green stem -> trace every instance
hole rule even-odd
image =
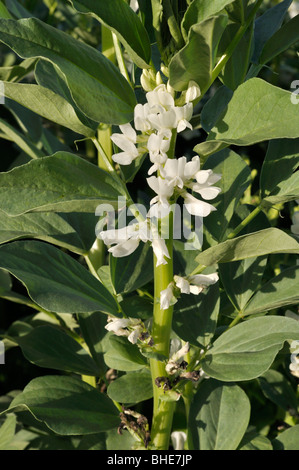
[[[173,244],[172,235],[171,233],[166,243],[170,257],[167,264],[156,266],[156,258],[154,255],[154,306],[152,332],[152,336],[157,353],[167,357],[169,356],[170,335],[172,328],[173,307],[171,306],[164,310],[160,308],[160,294],[162,290],[166,289],[173,280]],[[164,391],[162,387],[158,388],[155,382],[156,377],[166,377],[165,366],[164,362],[155,359],[151,359],[150,364],[153,383],[154,397],[153,414],[153,418],[151,434],[151,445],[154,449],[163,450],[167,450],[169,445],[172,422],[175,406],[175,402],[163,400]],[[172,230],[172,221],[173,217],[171,212],[170,219],[170,233]]]
[[[236,48],[247,30],[254,19],[257,12],[262,3],[263,0],[258,0],[255,5],[245,23],[241,25],[238,31],[233,39],[229,45],[226,51],[222,56],[216,65],[212,72],[210,80],[206,86],[201,92],[201,96],[203,96],[214,82],[219,75],[222,70],[232,56]]]
[[[243,228],[249,224],[262,210],[262,204],[261,204],[255,208],[236,228],[230,233],[227,237],[228,240],[232,239],[241,232]]]

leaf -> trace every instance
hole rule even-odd
[[[268,147],[266,155],[263,164],[260,177],[260,186],[261,196],[266,203],[273,204],[278,204],[287,202],[299,196],[299,173],[294,171],[299,167],[299,139],[277,139],[279,140],[270,141]]]
[[[290,92],[274,86],[259,78],[253,78],[238,87],[228,105],[225,114],[218,120],[213,129],[209,133],[207,141],[195,146],[194,151],[200,155],[208,155],[215,152],[222,146],[232,145],[245,146],[251,145],[262,141],[285,138],[295,138],[299,137],[299,115],[296,107],[292,104]]]
[[[262,286],[260,290],[256,292],[243,310],[243,315],[251,315],[262,312],[266,312],[270,310],[279,308],[283,306],[299,304],[299,298],[298,285],[299,277],[299,266],[292,266],[292,267],[285,269],[278,275]]]
[[[201,384],[193,399],[190,410],[189,417],[189,428],[192,434],[193,448],[200,450],[236,450],[248,426],[250,415],[250,403],[248,398],[244,391],[236,385],[232,384],[224,384],[210,379]]]
[[[254,27],[254,23],[252,23],[241,38],[232,55],[222,70],[219,76],[220,80],[228,87],[232,90],[236,90],[238,86],[242,84],[245,80],[250,62],[252,51]],[[237,34],[240,27],[240,24],[233,23],[228,25],[223,34],[221,40],[218,50],[218,55],[220,57],[226,53],[227,49]]]
[[[151,375],[148,370],[142,370],[140,371],[130,372],[125,374],[118,378],[114,381],[110,383],[107,390],[107,394],[111,399],[120,403],[126,403],[135,404],[152,398],[153,394],[153,388]]]
[[[42,151],[28,138],[4,120],[0,119],[0,129],[4,134],[2,138],[6,138],[13,142],[31,158],[35,159],[36,158],[41,158],[45,156],[45,153]]]
[[[44,309],[58,313],[82,313],[99,311],[109,314],[119,316],[117,303],[107,289],[77,261],[54,246],[38,241],[17,241],[0,247],[0,267],[8,271],[25,285],[32,300]]]
[[[129,293],[141,287],[149,282],[153,279],[153,255],[151,246],[148,244],[141,243],[135,251],[131,255],[121,258],[116,258],[111,255],[109,259],[111,278],[116,293]]]
[[[60,435],[83,435],[103,432],[118,426],[119,422],[118,411],[109,398],[98,390],[77,378],[73,377],[57,376],[43,376],[32,380],[25,388],[11,403],[7,411],[12,411],[17,413],[20,411],[29,411],[36,419],[45,423],[49,429]]]
[[[80,120],[76,111],[72,105],[61,96],[42,86],[33,84],[15,83],[3,82],[4,84],[5,96],[13,100],[41,116],[51,121],[68,128],[75,132],[88,137],[92,137],[95,133],[95,127],[92,127],[85,124]]]
[[[31,362],[40,367],[71,372],[78,374],[95,376],[99,375],[99,370],[96,364],[86,350],[76,341],[67,334],[57,328],[50,326],[41,326],[35,328],[28,334],[17,339],[17,342],[21,348],[26,359]]]
[[[260,286],[262,278],[267,262],[267,256],[263,256],[256,258],[251,258],[231,263],[226,263],[219,265],[219,272],[222,283],[229,298],[237,310],[238,311],[242,311],[254,293]]]
[[[266,451],[273,450],[273,448],[270,440],[266,437],[262,435],[260,435],[254,432],[246,432],[238,448],[238,450],[261,450]]]
[[[209,0],[195,0],[191,2],[185,14],[182,23],[182,31],[186,40],[191,27],[195,24],[201,23],[207,19],[212,16],[216,16],[217,13],[221,12],[225,7],[233,2],[233,0],[215,0],[212,2]]]
[[[26,238],[30,238],[42,240],[67,249],[75,253],[86,254],[93,244],[95,236],[93,236],[96,219],[94,214],[83,213],[61,214],[43,212],[39,213],[28,213],[14,217],[11,217],[0,211],[0,244],[19,239]]]
[[[122,371],[131,371],[143,369],[148,365],[146,360],[144,356],[140,353],[138,347],[130,343],[127,338],[120,337],[114,336],[110,336],[107,348],[107,351],[104,356],[104,359],[108,367],[114,369]]]
[[[251,59],[253,63],[258,63],[259,58],[265,45],[281,26],[288,9],[293,1],[291,0],[284,0],[278,4],[268,9],[260,16],[256,19],[254,32],[255,46],[253,54]]]
[[[0,173],[0,200],[1,210],[10,215],[16,216],[29,212],[94,212],[99,204],[107,202],[111,210],[115,207],[119,196],[124,195],[124,190],[122,185],[108,173],[76,155],[65,152],[58,152],[51,156],[29,162],[8,172]]]
[[[218,87],[215,93],[207,102],[203,107],[201,114],[201,124],[204,130],[208,133],[215,125],[218,120],[225,114],[227,106],[233,95],[233,91],[225,86]]]
[[[90,14],[113,32],[122,43],[137,66],[141,68],[147,68],[149,64],[151,56],[151,46],[147,32],[140,20],[127,3],[122,0],[109,0],[109,2],[95,2],[92,0],[70,0],[74,8],[81,13]]]
[[[190,29],[188,37],[188,43],[178,53],[173,56],[169,65],[169,78],[170,84],[175,90],[180,91],[187,89],[189,81],[194,80],[202,90],[209,83],[214,65],[214,57],[222,34],[227,24],[227,16],[222,15],[209,18],[198,24],[193,25]]]
[[[296,425],[292,427],[279,434],[272,442],[274,450],[289,450],[287,451],[295,450],[299,450],[299,425]]]
[[[206,292],[201,293],[199,296],[189,295],[187,297],[183,296],[174,307],[173,329],[178,336],[185,341],[202,348],[209,345],[214,335],[216,328],[220,305],[219,288],[218,283],[209,287]]]
[[[262,230],[232,239],[211,247],[201,253],[196,257],[196,261],[202,265],[206,266],[210,266],[215,264],[241,260],[244,259],[266,255],[272,253],[290,253],[299,254],[299,244],[295,239],[279,229],[275,228],[268,228],[263,230]]]
[[[292,410],[297,410],[298,404],[295,390],[292,387],[284,375],[279,372],[275,370],[270,369],[261,376],[259,378],[259,383],[265,397],[286,411]]]
[[[15,435],[16,427],[16,415],[12,414],[11,414],[6,417],[6,419],[0,428],[0,450],[9,450],[10,445]],[[1,7],[0,9],[0,16],[1,14]],[[2,4],[0,2],[0,8]]]
[[[266,64],[284,51],[288,49],[299,40],[299,15],[297,15],[286,23],[268,40],[263,49],[259,58],[259,64]]]
[[[205,169],[212,169],[214,173],[218,173],[222,175],[221,180],[215,185],[221,188],[221,192],[213,201],[213,205],[218,210],[211,213],[204,223],[208,230],[217,241],[221,241],[226,238],[228,225],[234,213],[236,207],[251,181],[250,173],[250,168],[242,158],[236,153],[231,150],[225,149],[211,156],[202,168]]]
[[[235,326],[224,332],[221,336],[217,338],[213,345],[208,351],[202,363],[203,370],[210,376],[222,381],[239,381],[250,380],[258,377],[268,370],[286,340],[299,340],[299,323],[292,319],[278,316],[265,316],[251,319]]]
[[[136,103],[135,97],[131,87],[116,67],[102,54],[94,48],[75,39],[68,34],[35,18],[29,18],[16,21],[0,19],[0,31],[1,41],[14,50],[17,54],[23,58],[35,57],[47,60],[56,65],[63,75],[75,102],[82,112],[95,121],[110,124],[123,124],[129,122],[133,116],[133,109]]]
[[[9,12],[6,7],[2,2],[1,0],[0,2],[0,18],[12,18],[11,14]]]

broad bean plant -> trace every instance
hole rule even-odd
[[[1,329],[0,378],[9,365],[10,353],[18,347],[24,360],[34,366],[36,375],[20,390],[5,390],[0,403],[0,449],[137,450],[299,450],[298,391],[299,365],[298,279],[299,191],[299,76],[298,57],[299,19],[297,2],[249,0],[76,0],[12,1],[0,2],[1,80],[0,138],[11,159],[0,175],[0,295],[6,305],[19,306],[25,314]],[[15,375],[23,367],[15,363]]]

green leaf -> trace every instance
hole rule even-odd
[[[284,51],[288,49],[299,40],[299,14],[290,20],[286,23],[268,40],[263,49],[259,58],[259,64],[266,64]]]
[[[92,313],[81,313],[78,317],[78,321],[80,328],[80,330],[85,342],[86,343],[93,358],[97,365],[99,370],[98,374],[101,378],[103,376],[107,369],[106,365],[104,361],[104,343],[107,333],[105,327],[107,323],[107,318],[97,311]]]
[[[212,2],[209,0],[195,0],[191,2],[191,3],[186,12],[182,22],[182,31],[186,40],[191,27],[195,24],[201,23],[206,20],[212,16],[216,16],[217,13],[222,12],[226,6],[233,2],[233,0],[216,0]]]
[[[260,435],[254,432],[246,432],[238,448],[238,450],[262,450],[266,451],[273,450],[273,448],[270,440],[266,437],[262,435]]]
[[[141,287],[149,282],[153,279],[153,255],[151,246],[148,244],[141,243],[137,249],[129,256],[121,258],[110,256],[109,259],[111,278],[116,293],[129,293]]]
[[[16,339],[26,359],[38,366],[58,370],[73,372],[77,374],[95,376],[99,375],[99,370],[96,364],[86,350],[76,341],[63,331],[51,326],[41,326],[35,328],[28,334]]]
[[[299,340],[299,326],[298,322],[292,319],[278,316],[267,316],[251,319],[235,326],[224,332],[221,336],[217,338],[213,345],[208,351],[202,363],[203,370],[210,376],[222,381],[239,381],[250,380],[258,377],[268,370],[286,340]]]
[[[140,371],[130,372],[123,375],[114,381],[108,386],[107,393],[111,399],[120,403],[126,403],[135,404],[152,398],[153,394],[153,388],[151,375],[148,370],[142,370]]]
[[[214,335],[216,328],[220,305],[219,287],[218,283],[209,287],[206,292],[204,292],[198,296],[191,295],[183,296],[174,307],[173,329],[180,338],[198,347],[207,347],[210,343]]]
[[[295,138],[299,137],[299,116],[297,108],[291,101],[292,93],[277,87],[259,78],[253,78],[238,87],[227,107],[225,114],[218,120],[213,129],[209,133],[207,141],[197,145],[193,150],[200,155],[208,155],[215,152],[221,147],[229,145],[248,146],[263,141],[284,138]]]
[[[292,427],[279,434],[272,442],[274,450],[289,450],[287,451],[294,450],[299,450],[299,425],[296,425]]]
[[[4,134],[1,138],[7,138],[7,140],[11,140],[13,142],[31,158],[35,159],[44,157],[45,153],[36,146],[30,139],[20,132],[7,122],[4,120],[0,119],[0,129]]]
[[[254,24],[252,23],[240,40],[231,57],[220,73],[219,78],[224,84],[232,90],[236,90],[238,86],[245,81],[252,52]],[[227,49],[237,34],[240,27],[240,25],[238,24],[233,23],[228,25],[223,34],[218,50],[218,56],[220,57],[225,54]]]
[[[8,172],[0,173],[0,200],[1,210],[10,215],[16,216],[29,212],[94,212],[97,206],[102,203],[109,203],[113,211],[119,196],[124,195],[123,185],[108,173],[76,155],[65,152],[58,152],[51,156],[29,162]]]
[[[93,236],[96,219],[94,214],[83,213],[61,214],[57,214],[53,212],[29,213],[21,215],[15,217],[11,217],[0,211],[0,244],[23,238],[30,238],[42,240],[65,248],[75,253],[86,254],[93,244],[95,236]]]
[[[221,188],[221,193],[213,200],[213,204],[218,210],[209,215],[205,222],[205,226],[214,238],[218,241],[226,240],[228,225],[234,213],[236,207],[251,181],[250,173],[250,168],[242,158],[236,153],[231,150],[225,149],[211,156],[203,166],[203,169],[212,169],[214,173],[218,173],[222,175],[221,180],[216,185]]]
[[[295,239],[279,229],[275,228],[269,228],[245,235],[232,239],[211,247],[201,253],[196,257],[196,261],[202,265],[206,266],[210,266],[218,263],[222,263],[234,261],[266,255],[272,253],[290,253],[299,254],[299,244]]]
[[[95,121],[111,124],[123,124],[129,122],[133,116],[133,109],[136,103],[134,92],[128,83],[116,67],[102,54],[94,48],[75,39],[66,33],[35,18],[29,18],[16,21],[0,19],[0,31],[1,41],[11,48],[22,58],[36,57],[48,60],[57,66],[69,88],[75,102],[82,112]]]
[[[292,267],[285,269],[278,275],[262,286],[260,290],[255,293],[255,294],[244,308],[243,313],[245,315],[251,315],[267,311],[289,305],[295,305],[299,303],[299,294],[298,290],[299,274],[299,266],[292,266]]]
[[[72,105],[62,97],[49,89],[39,85],[32,84],[3,82],[4,84],[5,96],[13,100],[41,116],[49,120],[72,130],[75,132],[88,137],[93,137],[95,134],[95,127],[89,126],[80,120],[79,116],[81,116]]]
[[[44,422],[48,428],[58,434],[65,435],[83,435],[103,432],[118,426],[119,422],[118,412],[116,408],[108,397],[96,389],[77,378],[73,377],[56,376],[43,376],[32,380],[25,388],[11,403],[8,410],[13,412],[28,411],[38,420]]]
[[[16,415],[12,414],[11,414],[6,417],[6,419],[0,428],[0,450],[9,450],[10,445],[15,435],[16,427]],[[2,4],[0,2],[0,8]],[[0,9],[0,15],[1,13],[1,7]]]
[[[255,46],[254,51],[252,57],[252,62],[258,63],[259,58],[265,45],[281,26],[288,9],[293,1],[291,0],[285,0],[267,10],[255,21],[254,37],[255,35]]]
[[[145,358],[139,351],[138,347],[130,343],[127,338],[120,337],[114,336],[110,336],[107,348],[107,351],[104,356],[104,359],[108,367],[114,369],[122,371],[133,371],[143,369],[147,366],[147,362]]]
[[[225,86],[218,87],[215,93],[207,102],[203,107],[201,114],[201,124],[204,130],[208,133],[215,125],[218,120],[225,114],[227,106],[233,95],[233,91]]]
[[[108,28],[116,35],[138,67],[143,68],[147,68],[149,64],[151,56],[151,46],[147,32],[140,20],[127,3],[122,0],[109,0],[109,2],[95,2],[92,0],[70,0],[74,8],[81,13],[90,14]]]
[[[0,2],[0,18],[5,18],[7,19],[12,18],[11,14],[9,12],[6,7],[2,2],[1,0]]]
[[[279,140],[270,141],[268,147],[265,159],[262,168],[260,178],[260,184],[261,196],[268,204],[278,204],[287,202],[299,196],[299,173],[294,171],[299,167],[299,139],[294,139],[290,140],[284,139]]]
[[[267,262],[267,257],[261,257],[255,258],[249,258],[244,260],[231,263],[219,264],[219,272],[222,283],[229,298],[238,311],[242,311],[254,293],[260,286],[262,278]]]
[[[248,426],[250,415],[250,403],[248,398],[244,391],[236,385],[232,384],[223,384],[212,379],[203,382],[195,395],[192,402],[189,415],[189,427],[192,433],[193,447],[198,450],[236,450]]]
[[[44,309],[58,313],[79,313],[100,311],[109,314],[119,316],[117,303],[107,289],[77,261],[57,248],[45,243],[37,241],[17,241],[0,247],[0,267],[8,271],[25,285],[32,300]]]
[[[275,370],[270,369],[261,376],[258,380],[264,395],[268,399],[286,411],[293,410],[297,410],[298,404],[295,390],[293,388],[284,375],[279,372]]]
[[[210,81],[215,59],[215,54],[222,34],[227,24],[227,16],[222,15],[209,18],[198,24],[193,25],[190,29],[188,37],[188,42],[172,59],[169,65],[169,78],[171,86],[176,90],[180,91],[187,89],[189,81],[193,80],[198,84],[200,88],[204,89]]]

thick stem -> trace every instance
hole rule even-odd
[[[173,280],[173,245],[172,234],[173,216],[171,212],[169,219],[169,238],[166,243],[170,257],[167,264],[156,266],[156,258],[154,255],[154,307],[152,333],[155,349],[160,354],[167,357],[169,356],[170,335],[172,328],[173,307],[171,306],[164,310],[160,308],[160,294],[162,290],[166,289]],[[164,391],[162,387],[158,388],[155,383],[156,377],[163,377],[167,375],[165,371],[165,364],[159,360],[151,359],[150,364],[153,383],[154,397],[153,420],[151,434],[151,446],[156,449],[161,450],[167,450],[169,445],[172,422],[175,406],[175,402],[167,401],[163,400]]]

